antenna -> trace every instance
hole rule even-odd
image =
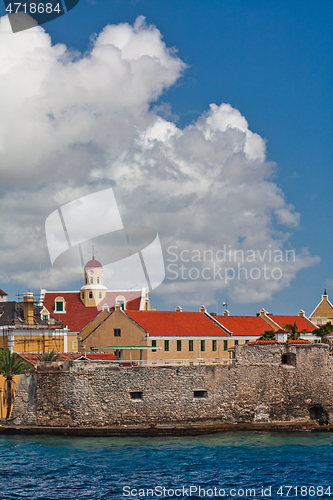
[[[228,300],[224,301],[222,305],[224,306],[222,307],[226,307],[226,310],[228,306],[227,305],[227,301]]]

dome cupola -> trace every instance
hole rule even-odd
[[[86,263],[84,270],[84,276],[85,284],[81,287],[80,292],[80,297],[82,301],[86,307],[96,307],[105,297],[107,289],[103,284],[103,267],[101,263],[95,259],[94,254],[92,259]]]

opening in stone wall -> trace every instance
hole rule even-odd
[[[283,354],[282,355],[282,364],[293,366],[296,366],[296,354],[294,353],[285,353]]]
[[[314,405],[309,408],[310,418],[312,420],[317,420],[320,426],[321,425],[327,425],[329,422],[329,416],[327,411],[323,409],[324,408],[320,405]]]
[[[194,398],[206,398],[207,396],[207,390],[194,390]]]
[[[136,400],[137,400],[143,399],[143,392],[141,391],[133,391],[135,392],[130,392],[130,395],[131,399]]]

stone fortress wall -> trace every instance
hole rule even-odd
[[[102,426],[124,426],[148,424],[152,426],[182,424],[277,422],[308,422],[313,420],[322,425],[333,423],[333,361],[328,352],[328,346],[324,344],[274,344],[270,345],[241,345],[236,347],[236,359],[234,364],[225,365],[177,366],[121,366],[105,362],[86,361],[45,364],[38,367],[36,375],[21,375],[12,415],[12,425],[63,426],[85,427]]]

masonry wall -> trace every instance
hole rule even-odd
[[[82,361],[60,366],[45,367],[37,372],[36,397],[36,423],[41,426],[111,426],[116,425],[214,422],[235,423],[288,421],[293,422],[305,422],[313,418],[323,423],[333,422],[333,364],[328,355],[328,348],[325,344],[307,345],[243,345],[236,348],[236,364],[226,365],[131,367],[122,367],[103,362],[90,362]],[[25,414],[19,416],[17,411],[15,423],[25,424]]]

